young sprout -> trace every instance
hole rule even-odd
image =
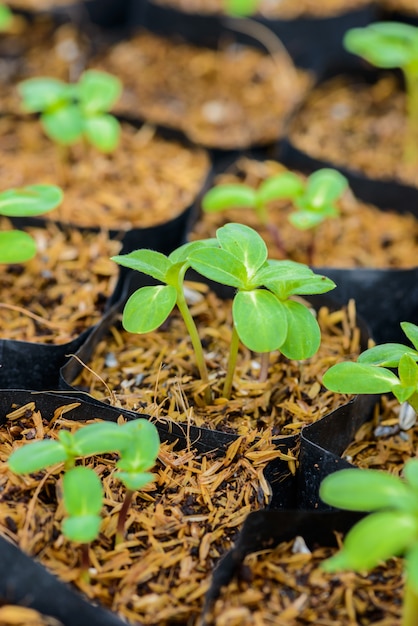
[[[0,215],[11,217],[27,217],[34,216],[46,213],[54,209],[61,203],[63,196],[62,190],[58,187],[51,185],[34,185],[16,189],[11,189],[0,193]],[[27,233],[18,230],[0,231],[0,263],[20,263],[30,260],[36,253],[36,244],[32,237]]]
[[[418,326],[408,322],[402,322],[401,327],[406,336],[414,346],[414,348],[399,343],[389,343],[378,345],[363,352],[358,358],[357,362],[342,362],[331,367],[325,374],[323,378],[323,384],[332,391],[341,393],[364,394],[376,394],[392,392],[400,403],[407,402],[418,414]],[[389,368],[398,368],[398,376],[394,373]]]
[[[120,124],[114,116],[108,113],[119,97],[122,89],[121,84],[118,78],[107,73],[95,70],[87,70],[82,74],[78,84],[68,84],[55,78],[41,77],[32,78],[21,82],[18,86],[25,110],[29,112],[40,113],[41,122],[45,132],[52,140],[64,146],[71,146],[83,138],[99,150],[106,153],[114,150],[118,145],[120,134]]]
[[[320,224],[327,219],[338,216],[338,209],[336,202],[348,187],[348,180],[336,170],[325,168],[315,172],[304,182],[301,177],[291,172],[285,172],[269,177],[256,189],[244,184],[227,184],[212,188],[204,197],[202,203],[203,210],[207,212],[219,211],[234,207],[249,208],[255,211],[261,223],[269,229],[273,236],[278,249],[284,252],[285,247],[277,228],[270,220],[268,210],[270,202],[280,199],[290,200],[295,210],[289,216],[290,223],[295,227],[301,230],[312,229],[312,239],[308,252],[308,263],[312,265],[314,253],[314,229]]]
[[[317,351],[320,343],[320,331],[316,320],[307,307],[290,298],[294,295],[305,295],[325,293],[334,288],[335,284],[325,276],[316,275],[308,266],[289,261],[267,260],[267,246],[258,233],[249,227],[241,224],[230,223],[217,230],[216,241],[212,239],[186,244],[175,251],[168,257],[148,250],[142,250],[112,258],[119,263],[147,274],[166,284],[142,288],[133,293],[126,303],[123,315],[123,326],[130,332],[144,333],[157,328],[167,317],[177,302],[188,329],[193,331],[192,342],[194,348],[198,347],[198,366],[204,381],[209,385],[202,347],[197,330],[186,304],[183,291],[183,279],[187,268],[191,267],[210,280],[237,289],[232,304],[233,326],[227,373],[223,390],[223,397],[230,398],[240,341],[252,351],[262,353],[279,350],[288,358],[298,360],[309,358]]]
[[[398,477],[378,470],[364,469],[348,469],[335,472],[324,479],[320,487],[320,496],[325,503],[338,508],[363,512],[372,512],[360,521],[347,533],[342,550],[321,565],[326,572],[336,572],[344,570],[367,571],[394,556],[405,556],[405,579],[402,626],[415,626],[418,613],[418,459],[410,459],[404,465],[404,480]]]
[[[115,464],[118,470],[114,476],[120,480],[126,488],[125,498],[119,513],[116,534],[116,544],[123,541],[126,520],[127,514],[134,492],[142,488],[153,480],[154,475],[147,470],[154,466],[159,452],[160,442],[157,430],[154,425],[146,420],[135,420],[124,425],[124,430],[129,431],[131,438],[128,446],[121,451],[121,459]]]
[[[0,31],[4,32],[8,31],[11,26],[13,18],[13,14],[9,7],[3,3],[0,3]]]
[[[62,526],[63,533],[68,539],[82,544],[82,571],[84,576],[88,568],[88,544],[98,536],[100,525],[100,513],[102,506],[102,487],[99,479],[93,470],[75,464],[77,459],[102,454],[119,452],[119,456],[117,477],[122,480],[129,490],[141,488],[152,479],[152,474],[145,472],[154,465],[159,451],[159,436],[155,425],[144,419],[139,418],[120,426],[112,422],[100,422],[87,425],[79,429],[73,434],[65,430],[61,430],[57,440],[49,439],[33,442],[17,449],[9,456],[8,463],[10,470],[17,474],[28,474],[42,470],[60,463],[64,463],[63,492],[64,507],[68,515]],[[118,528],[120,527],[118,538],[123,537],[123,529],[127,511],[133,495],[128,492],[119,517]]]
[[[407,123],[405,130],[404,149],[404,157],[406,162],[417,163],[418,157],[418,28],[410,24],[394,22],[378,22],[362,28],[353,28],[346,32],[344,39],[344,45],[349,52],[359,55],[376,66],[382,68],[400,68],[404,76],[406,88]]]

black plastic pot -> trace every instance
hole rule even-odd
[[[304,108],[304,102],[289,120],[287,135],[280,143],[278,151],[280,160],[289,167],[306,172],[311,172],[324,167],[329,167],[339,170],[348,179],[350,187],[356,196],[383,209],[397,210],[401,213],[408,212],[418,216],[418,187],[414,187],[396,180],[380,179],[372,178],[358,170],[354,170],[347,165],[342,165],[323,158],[318,158],[297,147],[292,140],[291,133],[292,124],[296,124],[300,109]],[[319,79],[317,85],[323,83],[337,76],[341,77],[358,84],[368,84],[372,86],[384,73],[362,62],[362,67],[351,68],[346,65],[335,65],[325,71]],[[402,88],[402,78],[396,69],[392,73],[399,78],[399,88]]]
[[[125,622],[99,606],[93,606],[82,596],[47,572],[45,568],[27,556],[15,546],[0,537],[0,547],[2,554],[0,565],[0,600],[12,604],[21,604],[58,619],[66,626],[122,626]],[[83,421],[98,419],[116,421],[121,414],[128,419],[135,419],[139,415],[133,412],[91,401],[86,402],[79,394],[64,395],[15,389],[6,391],[0,389],[0,425],[5,423],[9,412],[34,401],[36,407],[46,419],[51,419],[58,408],[78,401],[79,405],[66,414],[66,418]],[[175,424],[158,421],[156,425],[158,429],[161,441],[176,442],[176,448],[183,449],[192,446],[198,454],[209,454],[222,457],[227,447],[236,439],[234,435],[191,427],[186,430]],[[276,497],[281,490],[283,501],[287,503],[294,486],[294,480],[283,481],[283,474],[279,485],[275,486]],[[268,480],[274,479],[277,472],[277,465],[273,462],[266,476]],[[148,417],[141,414],[142,419]]]
[[[258,39],[257,30],[257,23],[272,32],[284,46],[297,66],[314,71],[320,71],[329,64],[346,60],[348,56],[344,50],[341,41],[346,30],[355,26],[364,26],[375,20],[377,15],[376,9],[371,4],[360,9],[344,12],[343,14],[326,18],[268,19],[259,13],[250,19],[256,23],[252,29],[249,21],[220,14],[200,13],[183,11],[149,0],[142,2],[132,2],[129,20],[131,27],[140,25],[158,34],[182,39],[195,45],[215,48],[229,40],[264,48],[262,35]],[[242,27],[253,32],[253,36],[240,31]]]

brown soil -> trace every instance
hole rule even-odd
[[[177,44],[150,34],[140,34],[130,40],[124,41],[110,48],[104,56],[92,63],[92,67],[103,69],[119,76],[126,88],[115,110],[120,113],[143,117],[152,122],[180,129],[193,141],[204,146],[228,149],[275,142],[283,132],[285,119],[299,101],[310,83],[307,73],[296,70],[286,56],[278,54],[274,57],[248,47],[228,47],[223,50],[209,50],[185,44]]]
[[[418,219],[412,215],[380,210],[376,207],[365,204],[355,198],[351,192],[347,191],[339,203],[340,217],[323,222],[314,232],[297,230],[289,223],[287,218],[292,209],[290,203],[282,201],[271,202],[269,206],[269,219],[278,231],[283,247],[279,248],[271,229],[261,224],[253,210],[238,208],[215,213],[202,213],[190,234],[191,239],[202,239],[215,236],[216,229],[228,222],[242,222],[258,230],[266,243],[271,258],[286,258],[305,263],[313,263],[318,266],[343,267],[406,268],[415,266],[418,253]],[[215,180],[215,184],[244,183],[257,189],[261,182],[270,176],[286,171],[282,164],[271,161],[253,161],[246,159],[241,159]],[[313,258],[310,258],[310,246],[314,244]]]
[[[162,223],[174,218],[194,202],[208,174],[210,165],[208,156],[202,149],[186,147],[179,143],[162,139],[152,127],[144,126],[140,129],[124,123],[120,146],[111,155],[104,155],[90,147],[80,144],[65,153],[45,136],[39,122],[32,118],[16,118],[8,116],[0,119],[0,187],[4,189],[30,184],[50,183],[60,185],[64,192],[64,202],[51,216],[55,219],[80,226],[95,227],[99,225],[108,229],[127,230],[133,227],[146,227]]]
[[[321,347],[315,356],[302,362],[289,361],[275,352],[270,355],[268,380],[259,382],[260,359],[241,345],[232,398],[228,401],[221,397],[231,334],[231,303],[219,300],[211,291],[190,307],[196,321],[207,359],[211,387],[215,398],[212,405],[206,407],[202,397],[203,391],[201,382],[196,376],[195,363],[185,331],[184,323],[175,310],[161,329],[144,335],[130,334],[116,325],[111,329],[111,334],[100,342],[91,360],[73,384],[87,390],[95,397],[111,404],[180,422],[185,422],[222,430],[232,430],[243,436],[256,430],[271,430],[274,435],[289,435],[299,431],[303,425],[313,422],[346,401],[347,397],[328,392],[321,385],[322,374],[332,364],[357,354],[359,350],[359,333],[355,326],[355,311],[352,303],[347,311],[341,310],[330,313],[327,308],[321,308],[317,317],[323,333]]]
[[[268,499],[269,489],[262,473],[266,463],[277,455],[267,436],[254,442],[254,437],[240,439],[229,447],[225,455],[219,458],[198,454],[192,447],[175,452],[168,444],[162,444],[153,483],[134,496],[126,526],[126,541],[114,548],[114,538],[117,516],[124,494],[124,488],[112,477],[116,455],[88,459],[85,463],[94,468],[103,481],[106,495],[102,527],[99,539],[93,543],[89,551],[91,563],[91,584],[80,579],[79,551],[62,536],[60,527],[64,511],[61,503],[57,507],[56,491],[63,466],[57,465],[48,471],[21,478],[8,472],[6,462],[11,450],[30,440],[56,437],[60,428],[72,430],[81,426],[71,421],[71,405],[58,410],[49,424],[36,409],[34,402],[8,415],[6,425],[0,430],[1,486],[1,504],[0,527],[3,534],[41,562],[64,581],[74,583],[90,598],[103,604],[133,624],[151,624],[196,623],[214,566],[222,554],[231,547],[235,535],[249,512],[262,508]]]
[[[403,154],[403,139],[406,127],[406,110],[405,95],[394,76],[389,74],[372,85],[360,81],[354,82],[344,77],[337,77],[322,84],[312,90],[303,106],[291,123],[289,133],[292,143],[311,156],[365,173],[367,176],[378,179],[394,179],[417,187],[416,164],[405,162]]]
[[[87,234],[71,228],[64,233],[52,224],[45,228],[27,228],[28,232],[35,238],[38,248],[38,254],[28,263],[3,266],[0,281],[1,300],[0,305],[0,316],[1,338],[25,341],[60,344],[67,343],[100,320],[107,300],[112,293],[118,276],[118,267],[109,257],[119,252],[120,242],[110,240],[106,232]],[[1,223],[1,229],[10,228],[4,219]]]
[[[271,18],[286,19],[292,19],[302,17],[322,17],[333,16],[359,8],[370,4],[370,0],[353,0],[348,3],[347,0],[325,0],[319,3],[314,0],[301,0],[297,3],[292,0],[260,0],[259,7],[259,13],[264,16]],[[221,13],[225,2],[222,0],[157,0],[158,4],[170,6],[186,12],[215,13]]]
[[[72,5],[79,4],[78,0],[8,0],[8,5],[13,9],[39,10],[52,9],[59,6]]]
[[[416,0],[379,0],[379,6],[386,10],[395,11],[398,13],[405,13],[410,15],[417,16],[418,12],[418,8]]]

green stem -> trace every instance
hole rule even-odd
[[[223,397],[229,399],[231,394],[233,381],[233,377],[236,366],[239,347],[239,338],[235,326],[233,326],[232,333],[230,349],[227,372],[226,377],[224,382],[223,393]]]
[[[182,286],[183,275],[179,277],[179,284],[177,287],[177,299],[176,304],[182,316],[191,340],[195,355],[197,365],[201,379],[205,386],[205,400],[206,404],[210,404],[212,400],[211,390],[210,389],[208,372],[199,335],[194,321],[187,304]]]
[[[406,579],[404,590],[404,595],[402,617],[402,626],[416,626],[417,622],[418,610],[418,594],[415,592],[410,583],[408,583],[408,579]]]
[[[404,72],[406,85],[407,103],[406,101],[407,111],[407,121],[404,146],[404,158],[406,163],[418,163],[418,68],[412,66],[410,67],[404,68]]]
[[[90,566],[89,549],[89,543],[85,543],[81,544],[80,551],[80,575],[83,581],[90,584],[90,575],[89,570]]]
[[[127,514],[135,491],[127,489],[123,503],[121,508],[119,512],[117,524],[115,544],[118,545],[124,541],[125,527],[127,516]]]

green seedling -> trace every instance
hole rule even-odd
[[[192,341],[200,374],[208,391],[209,381],[201,343],[196,327],[186,303],[183,287],[184,274],[190,266],[205,277],[223,285],[233,287],[236,291],[232,304],[233,326],[227,373],[223,390],[223,397],[230,397],[240,341],[249,349],[264,354],[278,349],[289,359],[302,360],[308,358],[316,352],[320,343],[320,331],[316,320],[307,307],[291,298],[291,296],[325,293],[334,288],[335,284],[328,278],[315,274],[309,267],[295,262],[268,260],[267,247],[258,233],[249,227],[241,224],[230,223],[217,230],[216,238],[186,244],[167,256],[148,250],[139,250],[126,255],[112,257],[116,262],[149,275],[163,283],[162,285],[143,287],[132,294],[125,305],[122,322],[126,330],[137,333],[144,333],[158,328],[166,319],[176,304],[184,319]],[[208,393],[206,401],[211,399]]]
[[[121,84],[118,78],[104,72],[93,70],[87,70],[82,74],[78,83],[68,84],[55,78],[41,77],[32,78],[19,83],[18,87],[25,110],[34,113],[40,113],[41,122],[47,136],[62,146],[70,146],[83,139],[102,152],[111,152],[117,147],[120,135],[120,124],[114,116],[108,113],[119,97],[122,89]]]
[[[0,32],[6,32],[10,29],[13,19],[13,13],[6,4],[0,3]]]
[[[146,420],[140,420],[139,425],[137,420],[125,424],[124,429],[129,432],[131,438],[128,446],[123,449],[120,460],[116,463],[117,471],[115,475],[124,485],[126,489],[125,498],[119,513],[116,534],[116,545],[123,540],[127,514],[135,491],[141,489],[152,481],[154,476],[148,470],[154,466],[159,452],[160,442],[157,429],[152,423]]]
[[[35,216],[49,212],[58,206],[61,202],[63,198],[62,190],[58,187],[51,185],[33,185],[27,187],[12,189],[0,193],[0,215],[11,217],[28,217]],[[0,231],[0,263],[20,263],[30,260],[36,253],[36,244],[33,238],[27,233],[18,230]]]
[[[119,456],[117,477],[122,480],[129,490],[142,488],[152,479],[152,475],[146,471],[154,465],[159,451],[159,438],[156,426],[144,419],[137,419],[120,426],[111,422],[103,422],[86,425],[73,434],[65,430],[61,430],[57,440],[49,439],[33,442],[17,449],[9,456],[8,463],[10,470],[17,474],[28,474],[42,470],[60,463],[64,463],[64,474],[62,484],[62,491],[64,506],[68,516],[63,523],[62,532],[70,540],[82,544],[82,574],[86,577],[88,569],[88,545],[98,536],[101,518],[100,514],[103,502],[103,490],[99,479],[93,470],[82,466],[76,466],[76,459],[96,455],[118,452]],[[132,498],[132,494],[126,496],[118,522],[118,541],[122,537],[127,510]]]
[[[410,459],[404,465],[404,479],[378,470],[361,469],[348,469],[335,472],[324,479],[320,487],[320,498],[329,505],[343,509],[372,513],[358,522],[348,533],[341,550],[322,564],[322,568],[328,572],[351,570],[362,572],[373,568],[392,557],[405,556],[405,581],[402,622],[402,626],[416,626],[418,611],[418,459]]]
[[[351,29],[345,34],[344,45],[349,52],[359,55],[369,62],[380,68],[400,68],[404,76],[406,88],[407,110],[407,125],[405,130],[404,149],[404,157],[406,162],[417,163],[418,157],[418,28],[412,25],[394,22],[378,22],[362,28]]]
[[[396,343],[389,343],[378,345],[363,352],[358,358],[357,362],[342,362],[331,367],[325,374],[323,378],[323,384],[332,391],[353,394],[378,394],[392,392],[400,403],[407,402],[418,414],[418,326],[408,322],[401,322],[401,328],[414,347]],[[397,375],[388,368],[398,368],[398,375]]]
[[[286,172],[269,177],[256,189],[244,184],[227,184],[212,188],[204,197],[202,203],[203,210],[207,212],[221,211],[229,208],[236,207],[253,209],[256,213],[261,224],[269,229],[279,250],[285,252],[285,247],[277,228],[271,221],[268,210],[270,202],[281,199],[286,199],[292,202],[294,210],[289,217],[290,224],[301,230],[312,230],[312,240],[308,251],[307,260],[309,264],[313,263],[315,228],[327,219],[338,216],[338,209],[336,202],[348,187],[348,180],[336,170],[325,168],[314,173],[304,182],[301,177],[291,172]]]

